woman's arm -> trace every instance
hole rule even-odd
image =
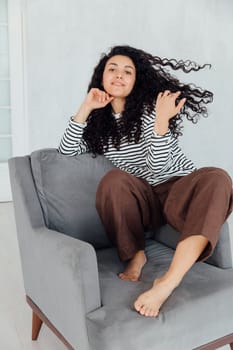
[[[61,140],[60,144],[58,148],[58,151],[62,154],[69,156],[79,155],[83,153],[87,152],[87,148],[82,137],[84,128],[85,128],[86,124],[87,123],[74,122],[74,118],[70,118],[69,124]]]
[[[106,93],[96,88],[90,90],[75,116],[71,118],[68,126],[61,140],[58,150],[62,154],[70,156],[79,155],[88,151],[85,143],[82,137],[83,135],[83,131],[87,123],[86,122],[89,116],[94,109],[103,108],[114,99]]]
[[[153,131],[153,133],[150,138],[150,144],[147,155],[147,159],[146,160],[147,166],[152,173],[156,174],[160,174],[164,172],[171,167],[171,166],[173,162],[173,158],[172,145],[174,141],[174,139],[172,136],[170,131],[169,131],[164,135],[161,136],[157,134]]]
[[[174,152],[178,151],[177,139],[173,137],[169,129],[169,120],[177,114],[183,106],[185,102],[185,99],[183,99],[179,102],[177,107],[175,102],[177,98],[180,94],[180,92],[172,93],[167,90],[158,95],[156,102],[156,115],[154,125],[153,133],[150,137],[150,141],[147,156],[147,165],[150,170],[155,174],[162,173],[171,167],[173,162],[173,158]]]

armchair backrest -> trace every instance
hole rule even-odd
[[[102,156],[98,156],[95,158],[90,154],[84,154],[80,156],[69,157],[62,155],[55,149],[45,149],[36,151],[31,154],[31,161],[32,173],[46,224],[47,227],[69,235],[92,244],[96,248],[103,248],[111,245],[106,235],[95,207],[95,194],[99,182],[106,172],[114,167],[112,163]]]
[[[23,157],[17,157],[13,158],[8,161],[9,166],[9,170],[11,182],[11,186],[13,194],[14,205],[17,206],[17,211],[15,211],[16,219],[16,224],[21,226],[18,228],[18,232],[24,232],[26,228],[32,227],[36,229],[45,225],[45,222],[38,196],[38,192],[37,192],[32,174],[30,156],[25,156]]]

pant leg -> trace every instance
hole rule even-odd
[[[122,260],[127,260],[132,258],[137,251],[145,249],[145,239],[144,230],[150,228],[152,213],[158,212],[157,216],[158,226],[161,219],[159,213],[162,210],[159,207],[159,203],[154,195],[151,187],[146,181],[131,175],[119,169],[113,169],[106,174],[102,179],[98,187],[96,197],[96,207],[107,234],[109,238],[117,247],[119,255]]]
[[[208,168],[202,168],[190,174],[183,177],[177,181],[172,186],[164,204],[164,212],[167,222],[177,229],[181,234],[180,241],[192,235],[202,235],[208,238],[209,242],[208,246],[198,260],[203,260],[212,254],[218,240],[221,227],[224,222],[230,214],[232,210],[232,182],[230,177],[224,170],[219,168],[210,167]]]

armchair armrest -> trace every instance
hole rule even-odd
[[[232,251],[231,234],[232,230],[230,228],[229,221],[229,217],[222,226],[220,233],[219,239],[212,255],[206,261],[206,262],[218,267],[226,269],[231,268],[233,267],[232,260]]]
[[[35,188],[31,170],[30,160],[28,156],[9,159],[9,165],[11,184],[14,203],[15,215],[25,289],[27,295],[43,313],[53,325],[72,346],[81,350],[89,350],[88,340],[86,326],[86,313],[94,310],[100,306],[100,292],[96,257],[95,250],[90,244],[47,228],[45,224],[42,211]]]
[[[232,268],[233,266],[233,233],[232,235],[233,231],[233,214],[232,214],[228,217],[227,221],[229,230],[229,238],[230,244],[231,254]]]
[[[232,258],[233,246],[233,239],[231,234],[233,227],[233,217],[231,214],[222,226],[218,242],[212,256],[207,259],[206,262],[215,266],[226,269],[228,268],[232,268],[233,264]],[[167,224],[156,231],[154,235],[154,238],[161,243],[166,245],[171,248],[175,249],[180,236],[179,232]]]
[[[84,349],[89,349],[86,327],[86,313],[94,310],[100,306],[100,293],[96,257],[94,248],[87,243],[44,227],[34,230],[33,235],[30,231],[30,237],[24,232],[28,239],[23,241],[19,238],[19,243],[21,254],[25,288],[26,293],[41,310],[50,321],[75,348]]]

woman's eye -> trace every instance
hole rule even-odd
[[[131,75],[133,73],[131,71],[127,71],[125,72],[127,75]]]
[[[109,71],[112,72],[116,69],[113,68],[110,68]]]

